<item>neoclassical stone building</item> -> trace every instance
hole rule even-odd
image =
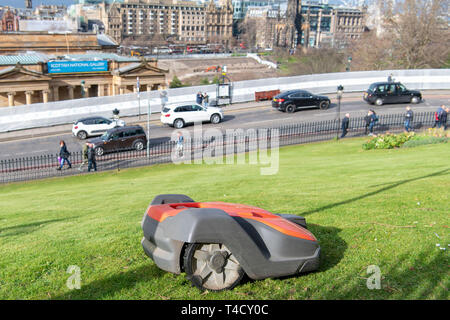
[[[105,33],[112,37],[119,43],[126,38],[132,36],[145,36],[149,37],[158,35],[173,42],[188,43],[205,43],[210,41],[226,43],[232,39],[233,9],[231,0],[222,0],[217,7],[213,0],[205,4],[201,4],[191,1],[167,0],[124,0],[123,2],[103,3],[99,5],[101,18],[105,27]]]
[[[158,89],[166,84],[165,77],[168,71],[158,68],[156,59],[138,59],[134,57],[126,57],[108,53],[93,53],[91,54],[73,54],[62,57],[49,56],[42,54],[11,56],[0,56],[0,106],[14,106],[26,104],[82,98],[132,93],[137,91],[137,77],[139,77],[140,91],[149,91]],[[83,65],[99,65],[104,65],[99,69],[83,69]],[[55,69],[55,64],[70,65],[66,68]]]

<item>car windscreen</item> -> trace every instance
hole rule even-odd
[[[373,92],[374,92],[377,86],[377,84],[371,84],[368,90],[368,91]]]
[[[109,140],[110,136],[111,135],[107,132],[105,132],[101,137],[102,140],[105,141]]]
[[[163,113],[166,113],[170,111],[170,108],[164,107],[162,110]]]

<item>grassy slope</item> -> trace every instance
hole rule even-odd
[[[449,181],[450,144],[423,146],[409,149],[361,151],[362,139],[344,141],[282,148],[280,152],[281,163],[279,174],[272,176],[261,176],[257,165],[165,165],[4,186],[0,186],[0,298],[68,299],[73,298],[104,299],[309,299],[417,299],[448,299],[448,251],[438,250],[436,243],[448,246]],[[322,256],[320,271],[303,276],[259,281],[248,281],[229,292],[201,294],[182,277],[161,271],[144,254],[140,244],[141,237],[140,220],[150,200],[159,193],[184,193],[199,201],[216,201],[239,202],[258,206],[279,213],[293,213],[306,216],[311,229],[321,242]],[[383,277],[381,290],[368,290],[366,286],[368,265],[379,265]],[[81,289],[70,291],[65,284],[70,274],[65,272],[71,264],[81,267]]]

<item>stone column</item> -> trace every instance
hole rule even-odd
[[[124,93],[125,88],[121,86],[119,89],[119,94],[121,95],[125,94]]]
[[[59,101],[59,87],[57,86],[53,87],[52,86],[53,97],[53,101]]]
[[[42,90],[43,98],[43,103],[48,103],[49,94],[49,90]]]
[[[74,86],[67,86],[68,90],[68,95],[70,100],[74,99]]]
[[[104,96],[105,88],[106,87],[102,84],[99,84],[98,87],[98,95],[99,97]]]
[[[32,95],[34,91],[27,91],[25,92],[26,96],[26,103],[27,105],[32,104]]]
[[[9,106],[14,106],[14,97],[16,93],[17,92],[8,92],[7,94],[8,98],[8,102]]]
[[[150,91],[152,91],[152,85],[151,84],[147,84],[146,86],[146,90],[149,92]]]

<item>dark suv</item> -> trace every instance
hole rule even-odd
[[[363,97],[366,102],[373,104],[379,105],[397,103],[411,103],[415,104],[420,102],[422,99],[421,92],[413,90],[409,90],[402,84],[398,82],[378,82],[370,85],[369,89],[365,92]]]
[[[100,137],[89,140],[94,146],[94,148],[96,155],[100,156],[107,152],[113,152],[123,150],[129,150],[134,149],[139,151],[144,149],[147,143],[147,138],[145,132],[141,126],[125,126],[111,129],[107,131]]]
[[[289,91],[283,92],[274,97],[272,101],[272,107],[277,109],[281,111],[291,113],[299,109],[306,108],[310,108],[311,106],[315,106],[323,110],[328,108],[330,104],[330,99],[326,96],[315,95],[307,91],[303,90],[291,90]]]

